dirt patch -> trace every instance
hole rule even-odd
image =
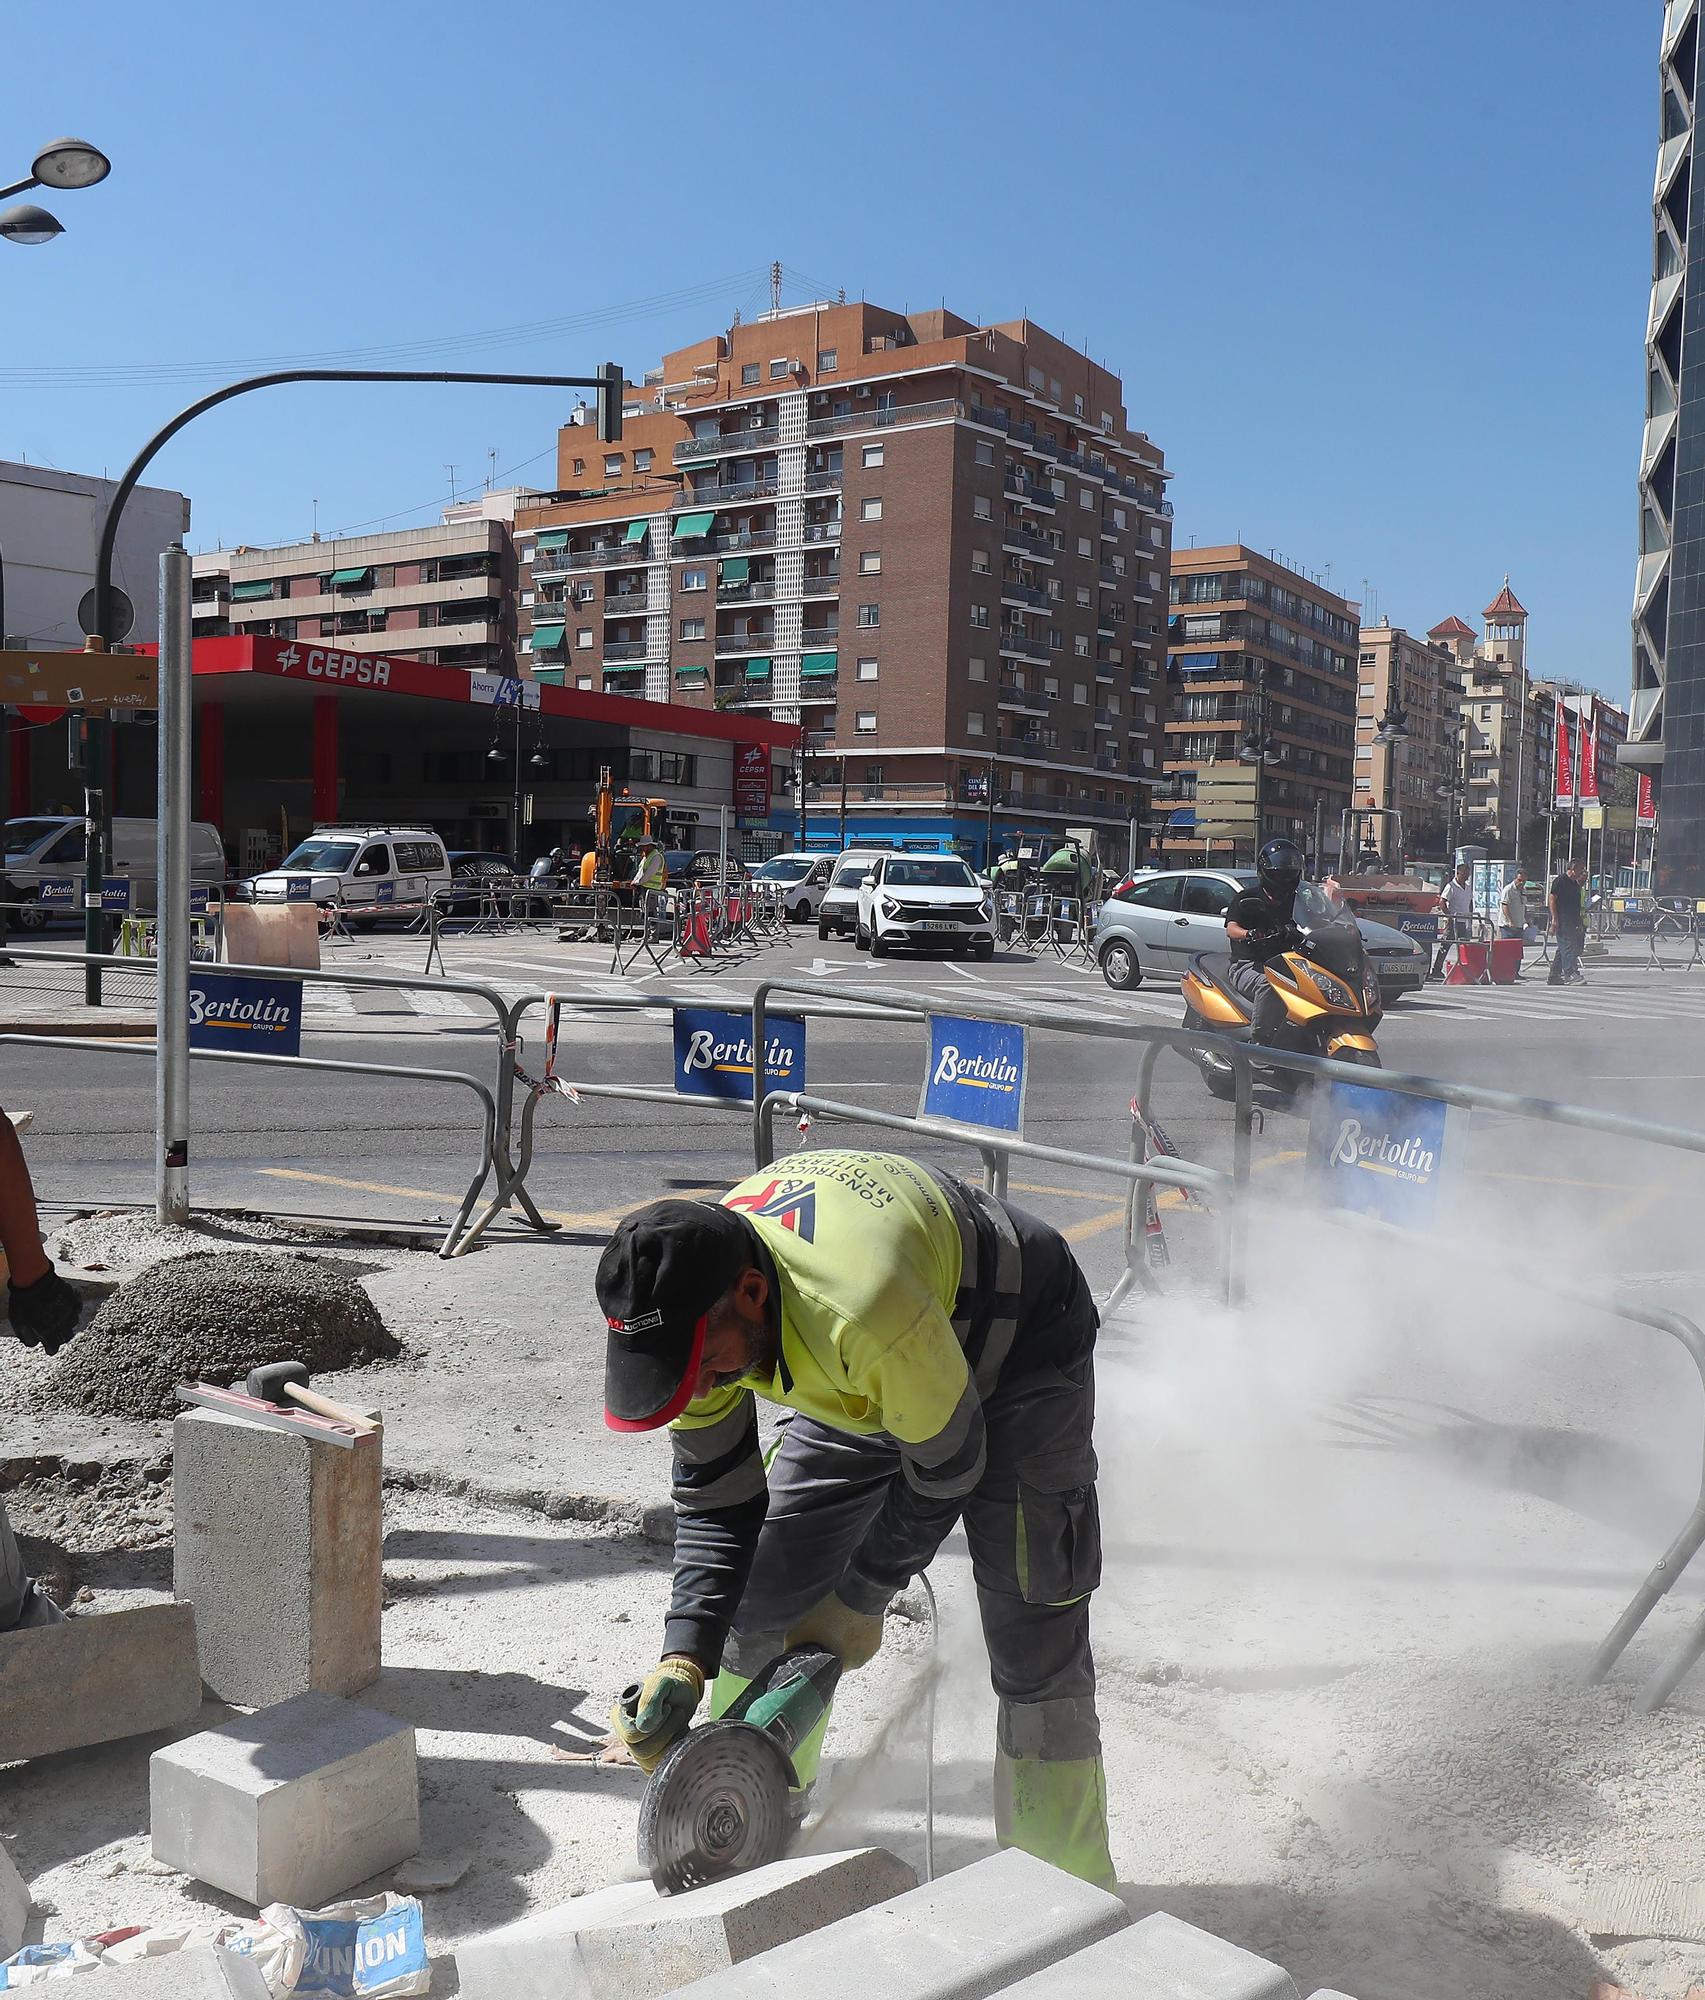
[[[118,1289],[73,1341],[41,1392],[46,1405],[129,1419],[170,1418],[181,1408],[174,1391],[181,1381],[200,1380],[223,1386],[239,1383],[251,1369],[285,1359],[300,1361],[315,1375],[400,1353],[377,1309],[343,1261],[303,1255],[234,1251],[220,1254],[201,1252],[162,1261]]]
[[[169,1460],[144,1467],[68,1467],[62,1471],[32,1470],[9,1486],[0,1472],[5,1510],[18,1540],[26,1570],[61,1607],[89,1603],[98,1589],[170,1589],[172,1512]]]

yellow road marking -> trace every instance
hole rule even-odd
[[[335,1187],[342,1189],[428,1201],[453,1207],[459,1206],[461,1196],[411,1187],[345,1178],[299,1170],[279,1169],[260,1169],[264,1175]],[[541,1208],[539,1212],[546,1219],[576,1230],[611,1229],[631,1210],[624,1208],[585,1214],[554,1211]]]

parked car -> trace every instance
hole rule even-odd
[[[8,906],[8,922],[25,932],[42,929],[53,915],[62,913],[81,922],[86,821],[79,815],[44,815],[10,819],[4,824],[4,860],[0,868],[0,897]],[[105,872],[109,878],[127,877],[131,884],[131,907],[140,914],[153,914],[157,907],[157,822],[151,819],[115,818],[111,821],[112,845]],[[191,882],[200,889],[222,884],[227,870],[220,832],[210,822],[191,823]],[[58,901],[42,901],[42,883],[71,884]]]
[[[452,880],[449,890],[439,892],[435,899],[441,916],[455,918],[474,918],[480,915],[485,891],[495,887],[508,891],[515,882],[518,871],[512,858],[508,854],[477,850],[452,850],[447,855]]]
[[[341,826],[316,829],[275,868],[252,878],[252,899],[258,904],[305,901],[323,906],[341,905],[367,926],[378,922],[384,910],[393,906],[419,906],[435,893],[451,887],[452,875],[443,841],[430,829]]]
[[[959,857],[936,854],[882,853],[858,889],[856,944],[881,958],[897,945],[946,948],[959,957],[969,951],[982,961],[992,958],[995,946],[993,901],[967,863]]]
[[[828,886],[835,856],[806,853],[783,853],[770,858],[755,870],[754,882],[780,884],[785,891],[786,914],[793,921],[804,923],[816,915]]]
[[[1254,870],[1160,870],[1125,878],[1102,904],[1092,943],[1107,984],[1124,990],[1139,985],[1146,976],[1180,977],[1196,954],[1226,951],[1225,916],[1237,894],[1258,884]],[[1425,983],[1430,965],[1427,949],[1398,930],[1369,919],[1355,918],[1377,975],[1385,1006]],[[1321,893],[1311,885],[1304,885],[1305,896]]]
[[[881,857],[881,850],[846,850],[832,862],[828,883],[818,909],[818,937],[825,942],[832,931],[839,936],[853,934],[857,930],[859,889]]]

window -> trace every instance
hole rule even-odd
[[[708,578],[706,568],[688,567],[682,571],[681,589],[686,592],[701,591],[707,588]]]
[[[760,366],[756,363],[748,363],[741,366],[740,380],[742,386],[752,386],[757,385],[760,379]]]
[[[1074,653],[1076,657],[1087,658],[1089,654],[1089,641],[1087,635],[1081,634],[1074,634],[1073,639]]]
[[[577,628],[576,637],[576,649],[590,649],[593,641],[593,634],[591,628]]]
[[[1078,585],[1075,592],[1076,602],[1079,607],[1088,609],[1090,605],[1090,591],[1088,585]]]
[[[977,657],[971,657],[968,662],[968,678],[973,682],[986,682],[986,663],[984,659]]]
[[[1125,509],[1115,506],[1112,510],[1112,521],[1115,528],[1122,529],[1127,526],[1127,515]]]
[[[1364,698],[1372,698],[1376,693],[1376,684],[1370,681],[1360,683],[1358,687],[1358,696]]]
[[[1082,417],[1084,413],[1084,400],[1082,394],[1074,394],[1072,401],[1073,412],[1075,416]]]
[[[860,518],[865,521],[875,521],[882,519],[883,505],[881,497],[867,497],[860,502]]]
[[[838,368],[838,351],[835,347],[818,350],[817,365],[818,373],[827,373],[836,372]]]
[[[1178,909],[1181,881],[1175,876],[1137,882],[1122,890],[1117,900],[1142,907],[1166,911]]]
[[[1080,557],[1089,557],[1092,551],[1090,540],[1086,537],[1079,537],[1077,543],[1077,552]]]
[[[679,635],[683,641],[702,641],[706,635],[706,620],[702,617],[685,617],[680,620]]]
[[[625,461],[622,453],[605,454],[603,462],[604,476],[608,478],[619,476],[623,470]]]
[[[1057,697],[1060,691],[1058,679],[1053,676],[1045,676],[1043,682],[1043,691],[1051,697]]]
[[[880,574],[882,566],[880,551],[867,550],[860,553],[859,562],[859,574],[864,575]]]
[[[1079,497],[1080,507],[1084,509],[1093,509],[1095,505],[1095,495],[1091,489],[1080,488]]]
[[[975,519],[982,521],[989,521],[992,517],[991,502],[988,496],[977,495],[973,497],[973,514]]]
[[[973,603],[970,608],[970,622],[974,629],[987,629],[990,623],[988,605]]]
[[[858,606],[857,623],[860,628],[876,628],[880,621],[880,606],[874,603],[863,603]]]
[[[537,597],[537,593],[529,590],[523,590],[520,594],[520,602],[523,608],[533,605]]]
[[[1207,876],[1190,876],[1184,881],[1180,907],[1186,914],[1222,918],[1230,907],[1236,893],[1230,885]]]
[[[585,476],[585,459],[576,456],[573,460],[573,474],[576,478]]]
[[[975,444],[975,462],[981,466],[993,466],[995,462],[994,446],[991,441],[979,439]]]
[[[869,657],[860,657],[857,662],[857,680],[875,682],[878,678],[878,659]]]
[[[772,381],[784,379],[789,371],[787,359],[772,359],[769,364],[769,376]]]
[[[1073,684],[1073,700],[1075,705],[1087,705],[1088,699],[1088,690],[1084,684]]]
[[[861,456],[864,469],[880,468],[884,463],[884,447],[881,443],[863,446]]]
[[[1479,718],[1482,722],[1490,721],[1492,717],[1492,706],[1489,704],[1485,704],[1480,707]]]
[[[1088,748],[1088,735],[1086,731],[1074,729],[1071,733],[1070,746],[1074,752],[1085,752]]]
[[[856,715],[855,724],[856,733],[864,734],[876,732],[876,715],[874,711],[858,711]]]
[[[989,552],[983,549],[973,549],[971,556],[971,569],[974,574],[991,574],[991,568]]]
[[[969,736],[984,736],[986,728],[986,716],[984,711],[972,710],[966,714],[966,731]]]
[[[649,448],[635,450],[634,457],[634,468],[636,472],[642,472],[651,469],[655,453]]]
[[[1060,629],[1056,627],[1049,627],[1048,644],[1051,651],[1063,651],[1063,635]]]

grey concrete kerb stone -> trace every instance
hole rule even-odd
[[[76,1976],[71,1986],[81,2000],[270,2000],[267,1981],[259,1966],[251,1959],[210,1946],[197,1946],[172,1954],[120,1964],[109,1964]]]
[[[531,1916],[461,1946],[456,1955],[462,2000],[654,2000],[707,1974],[742,1964],[758,1955],[915,1886],[914,1871],[884,1849],[865,1849],[835,1854],[792,1857],[680,1895],[662,1897],[649,1881],[616,1884]]]
[[[159,1604],[69,1619],[60,1624],[0,1634],[0,1764],[30,1759],[175,1726],[195,1716],[202,1702],[202,1685],[197,1661],[194,1612],[189,1605]]]
[[[1001,2000],[1298,2000],[1296,1985],[1281,1967],[1166,1913],[1157,1913],[1006,1990]]]
[[[0,1959],[10,1956],[22,1946],[31,1904],[30,1892],[14,1862],[4,1849],[0,1847]]]

